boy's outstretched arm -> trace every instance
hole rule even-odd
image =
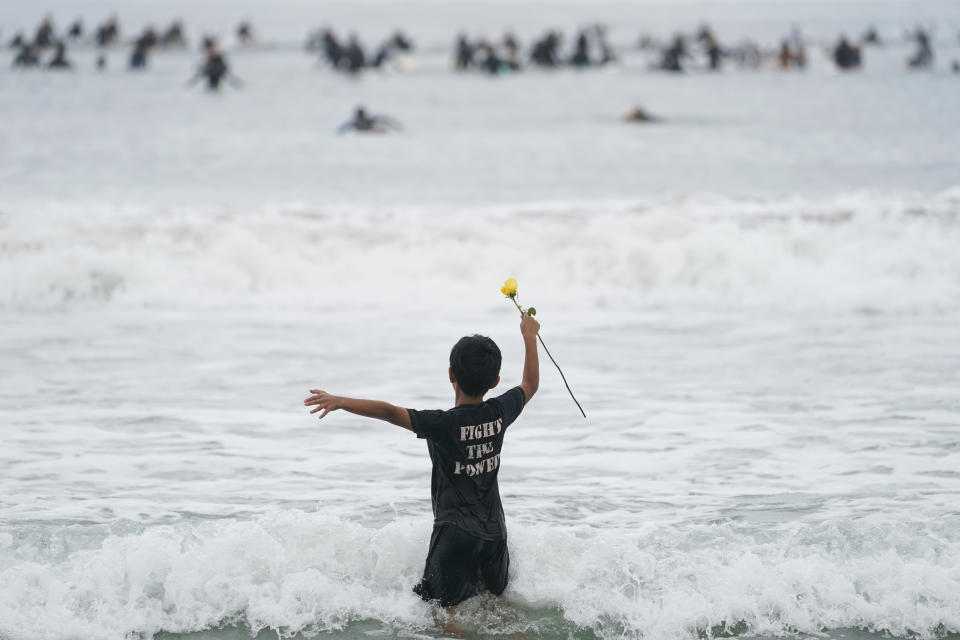
[[[521,316],[520,330],[525,344],[525,355],[522,381],[520,386],[525,395],[526,402],[529,402],[538,389],[539,383],[539,364],[537,340],[537,336],[540,326],[539,321],[524,312]]]
[[[409,414],[406,409],[381,401],[359,399],[332,395],[322,390],[311,389],[309,393],[313,394],[304,401],[305,406],[316,406],[309,413],[324,412],[318,417],[321,419],[331,412],[340,409],[359,415],[382,420],[412,431]]]

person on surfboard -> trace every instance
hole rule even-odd
[[[501,351],[490,337],[476,335],[461,338],[450,351],[448,375],[454,392],[455,407],[447,410],[422,410],[406,409],[386,402],[337,396],[314,388],[303,404],[312,407],[311,413],[322,412],[318,418],[340,409],[362,416],[379,419],[412,431],[419,438],[426,440],[432,464],[431,493],[434,523],[422,579],[412,590],[424,600],[435,603],[450,613],[456,605],[484,591],[500,596],[507,586],[509,563],[507,533],[497,480],[505,432],[532,398],[539,386],[538,321],[524,312],[521,317],[520,330],[526,348],[521,383],[499,396],[484,401],[485,394],[500,383]],[[447,632],[460,633],[452,624],[442,623]]]
[[[368,114],[366,110],[363,106],[358,106],[355,110],[352,119],[343,123],[337,127],[336,132],[342,134],[352,131],[363,133],[386,133],[392,130],[400,131],[402,127],[399,122],[388,116]]]

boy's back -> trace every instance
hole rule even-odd
[[[419,438],[426,439],[432,464],[431,494],[435,525],[449,524],[482,539],[493,540],[506,537],[506,530],[497,479],[504,436],[507,428],[520,414],[525,403],[525,395],[520,387],[515,387],[501,395],[478,404],[463,404],[448,410],[408,411],[413,430]]]

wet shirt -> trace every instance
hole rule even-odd
[[[519,415],[525,403],[525,395],[520,387],[515,387],[501,395],[475,405],[463,405],[447,410],[408,410],[413,430],[419,438],[426,439],[433,467],[431,485],[431,493],[435,524],[451,524],[468,533],[484,539],[492,540],[506,537],[506,530],[497,481],[503,439],[506,429]]]

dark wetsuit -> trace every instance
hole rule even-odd
[[[388,117],[371,115],[367,114],[364,108],[358,107],[355,112],[352,120],[344,123],[337,128],[337,133],[343,134],[351,130],[359,132],[376,133],[384,133],[392,129],[397,130],[401,128],[398,122]]]
[[[219,89],[221,83],[226,77],[229,71],[228,67],[222,55],[218,52],[214,52],[209,54],[199,73],[207,79],[207,84],[209,89],[214,90]]]
[[[62,70],[66,70],[70,69],[72,65],[70,63],[66,58],[65,52],[65,48],[63,44],[58,44],[54,58],[48,63],[47,68],[49,69]]]
[[[34,47],[26,44],[21,46],[20,50],[15,58],[13,62],[13,66],[22,68],[38,66],[40,62],[39,58]]]
[[[465,36],[462,35],[458,37],[455,47],[455,51],[454,66],[456,70],[460,71],[468,69],[473,63],[473,57],[474,49]]]
[[[581,32],[578,36],[575,47],[575,50],[569,62],[570,65],[579,67],[586,66],[590,64],[588,40],[586,34]]]

